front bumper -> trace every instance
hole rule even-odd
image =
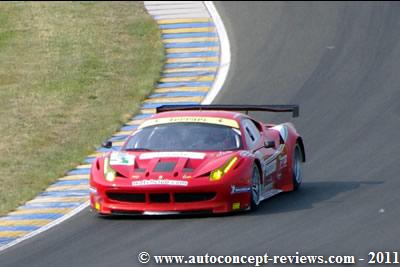
[[[233,192],[232,185],[219,182],[214,182],[210,183],[207,179],[198,179],[189,181],[188,186],[120,186],[100,184],[91,182],[91,190],[90,199],[92,208],[101,214],[110,214],[157,215],[166,215],[186,213],[224,213],[239,210],[244,210],[250,208],[250,192]],[[236,185],[240,187],[249,185]]]

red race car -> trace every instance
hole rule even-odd
[[[298,117],[299,109],[297,105],[182,105],[180,106],[164,106],[157,108],[157,114],[145,120],[129,137],[119,151],[110,152],[98,158],[93,162],[90,175],[90,199],[93,210],[102,215],[125,214],[154,215],[209,212],[218,213],[255,209],[262,201],[281,192],[297,190],[302,181],[302,163],[306,161],[303,140],[291,123],[285,123],[276,125],[268,124],[255,120],[240,111],[292,112],[294,117]]]

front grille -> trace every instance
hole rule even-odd
[[[174,199],[176,203],[198,202],[211,200],[216,197],[216,192],[196,192],[194,193],[174,193]],[[110,200],[122,202],[139,203],[146,203],[146,193],[128,193],[106,192],[107,196]],[[170,193],[148,193],[148,201],[151,203],[170,203],[171,201]]]
[[[216,193],[214,192],[207,192],[203,193],[175,193],[174,199],[175,197],[175,202],[181,202],[179,203],[186,202],[192,202],[205,201],[213,199],[216,195]]]
[[[145,194],[135,193],[123,193],[107,192],[107,197],[112,200],[124,202],[130,202],[143,203],[146,201],[145,198]]]
[[[155,203],[169,203],[170,201],[170,195],[167,193],[161,193],[159,194],[150,194],[149,197],[150,202]]]

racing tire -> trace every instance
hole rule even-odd
[[[299,144],[297,143],[294,150],[293,154],[292,167],[292,173],[293,187],[293,191],[296,191],[300,186],[302,182],[303,178],[302,165],[303,163],[301,149]]]
[[[251,206],[250,205],[251,210],[256,210],[258,207],[260,203],[261,195],[261,186],[260,182],[261,180],[261,176],[260,171],[257,165],[253,165],[253,170],[251,182]]]

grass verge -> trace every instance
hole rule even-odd
[[[4,214],[30,199],[56,179],[63,176],[65,172],[78,164],[102,142],[114,132],[138,110],[140,103],[150,92],[159,75],[163,64],[164,54],[160,35],[156,24],[145,12],[142,2],[0,2],[0,9],[0,207],[0,216]]]

